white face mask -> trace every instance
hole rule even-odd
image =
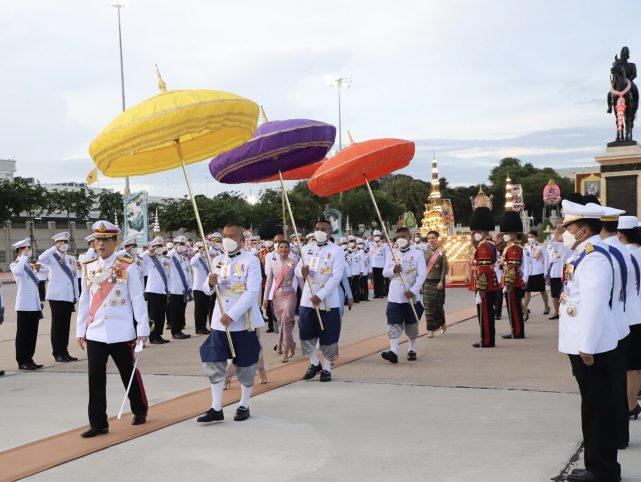
[[[232,253],[236,251],[238,247],[238,243],[234,240],[229,238],[224,238],[222,242],[222,247],[224,251],[228,253]]]
[[[536,239],[534,238],[528,238],[528,243],[532,245],[536,243]]]
[[[30,249],[23,251],[23,255],[28,256],[26,257],[31,257],[32,255],[32,250]]]
[[[64,253],[66,253],[68,251],[69,247],[69,245],[67,244],[61,244],[58,248],[58,250]]]
[[[268,241],[265,241],[265,246],[266,248],[270,248],[274,246],[274,242],[270,240],[266,240]]]
[[[216,249],[221,249],[221,243],[219,242],[213,242],[213,248]]]
[[[170,242],[168,243],[167,244],[167,249],[170,250],[174,247],[174,243]]]
[[[379,242],[381,239],[381,237],[380,236],[376,236],[373,238],[375,242]]]
[[[418,244],[419,244],[421,240],[419,239],[421,238],[414,238],[415,243]]]
[[[564,246],[568,247],[569,248],[573,248],[576,243],[576,235],[571,233],[567,230],[563,232],[562,238]]]
[[[511,236],[509,235],[503,235],[503,240],[506,244],[507,243],[511,241]]]
[[[183,253],[187,252],[187,247],[183,245],[179,245],[176,247],[176,251],[181,254],[185,254]]]
[[[407,247],[409,243],[409,242],[407,239],[403,238],[398,238],[396,241],[397,246],[401,249],[403,249]]]
[[[317,230],[317,231],[314,232],[314,236],[315,240],[319,243],[323,243],[327,241],[328,237],[328,234],[322,231]]]
[[[474,236],[474,240],[478,242],[482,240],[484,236],[480,233],[475,233]]]
[[[162,255],[164,251],[162,247],[158,247],[154,249],[154,253],[157,255]]]

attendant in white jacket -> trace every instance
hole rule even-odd
[[[209,330],[207,327],[207,320],[213,300],[213,296],[206,294],[203,290],[203,286],[210,272],[207,257],[207,252],[205,247],[202,242],[198,242],[194,245],[198,250],[191,259],[190,262],[193,274],[193,281],[192,285],[194,301],[194,314],[196,334],[209,334]]]
[[[550,311],[546,289],[546,275],[548,271],[549,261],[547,251],[545,247],[536,240],[538,233],[535,229],[528,233],[527,238],[528,243],[524,248],[525,259],[524,278],[528,279],[525,291],[524,304],[525,322],[529,317],[530,311],[528,308],[531,298],[532,292],[539,292],[544,303],[544,315],[548,315]]]
[[[187,240],[185,236],[180,235],[173,239],[173,246],[168,255],[171,274],[169,277],[169,308],[172,338],[178,340],[189,339],[191,335],[183,333],[186,323],[185,313],[187,304],[193,300],[192,287],[192,274],[187,253]]]
[[[42,364],[36,364],[33,359],[36,347],[39,321],[42,317],[42,306],[39,296],[38,281],[36,273],[30,263],[30,259],[32,255],[31,242],[30,237],[12,245],[16,251],[17,257],[16,261],[10,264],[10,268],[17,286],[17,290],[15,307],[17,316],[17,327],[15,344],[16,348],[16,359],[19,369],[31,371],[42,368]]]

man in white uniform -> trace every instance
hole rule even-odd
[[[160,344],[169,343],[170,341],[162,337],[164,327],[168,309],[169,281],[171,274],[168,258],[163,254],[164,250],[164,241],[162,237],[156,237],[150,242],[149,249],[142,254],[141,257],[144,266],[146,266],[148,275],[145,287],[145,292],[148,308],[148,314],[152,327],[151,326],[150,344]]]
[[[190,263],[193,273],[193,282],[192,286],[194,301],[194,314],[196,334],[209,334],[209,330],[207,327],[207,320],[210,309],[210,305],[212,301],[212,297],[203,291],[203,286],[210,272],[207,257],[207,252],[202,242],[197,242],[195,245],[197,251],[191,259]]]
[[[185,314],[187,304],[193,300],[192,287],[192,274],[187,253],[187,240],[185,236],[181,235],[173,239],[173,248],[168,252],[169,263],[171,274],[169,278],[169,307],[172,338],[179,340],[190,338],[191,335],[181,332],[185,328],[186,322]]]

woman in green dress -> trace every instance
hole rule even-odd
[[[439,233],[431,230],[428,234],[428,246],[424,253],[427,266],[427,276],[423,286],[423,297],[428,334],[429,339],[433,337],[436,330],[440,328],[443,335],[446,331],[444,307],[445,299],[445,287],[446,277],[448,270],[448,263],[446,253],[439,249]]]

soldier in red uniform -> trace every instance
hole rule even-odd
[[[472,273],[470,289],[476,293],[477,312],[480,326],[480,342],[473,343],[473,347],[495,347],[495,303],[497,294],[500,294],[500,288],[494,268],[497,260],[497,252],[496,247],[489,233],[495,228],[490,207],[492,201],[480,190],[475,199],[475,208],[470,219],[470,228],[472,232],[473,242],[476,246],[472,267]]]
[[[504,212],[500,225],[506,245],[503,255],[504,262],[503,269],[503,279],[505,286],[505,300],[511,328],[511,333],[501,336],[505,339],[519,339],[524,338],[524,323],[522,301],[524,294],[525,283],[522,274],[523,250],[516,236],[523,231],[523,227],[521,218],[517,212],[509,210]]]

